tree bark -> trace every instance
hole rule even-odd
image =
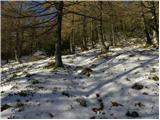
[[[57,18],[58,16],[57,20],[58,24],[57,22],[57,38],[55,42],[55,67],[63,67],[63,64],[61,54],[61,36],[62,22],[63,7],[64,4],[63,1],[59,1],[57,5],[57,11],[58,11],[57,15],[58,13]]]
[[[103,34],[103,5],[102,7],[103,3],[104,2],[100,1],[100,38],[101,36],[100,40],[102,41],[100,41],[102,45],[102,50],[103,52],[107,52],[109,49],[110,48],[106,46],[104,41]]]
[[[90,39],[92,46],[92,48],[95,48],[94,42],[95,42],[94,32],[93,27],[93,18],[90,25]]]
[[[151,9],[153,16],[154,24],[155,28],[154,26],[156,34],[155,36],[157,40],[156,39],[158,46],[159,44],[159,30],[158,19],[156,13],[156,9],[155,2],[153,1],[151,1],[152,5],[152,11]]]
[[[115,42],[114,29],[114,25],[112,21],[111,27],[111,31],[112,39],[111,37],[112,41],[112,46],[115,46]],[[113,19],[112,18],[112,20],[113,20]]]
[[[83,20],[83,50],[88,50],[87,45],[87,40],[86,31],[87,33],[86,29],[87,25],[86,27],[86,17],[84,15]]]
[[[15,59],[18,63],[22,63],[22,61],[20,59],[20,38],[19,31],[16,31],[16,39],[15,52]]]
[[[143,22],[145,35],[146,35],[146,43],[147,45],[151,45],[152,43],[148,30],[147,25],[146,19],[144,14],[143,7],[142,3],[143,5],[143,3],[141,1],[141,9]]]
[[[75,42],[74,38],[75,40],[74,33],[74,13],[72,16],[72,36],[70,40],[70,51],[73,55],[75,52]]]

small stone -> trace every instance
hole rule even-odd
[[[96,97],[100,97],[100,94],[98,93],[97,92]]]
[[[145,105],[140,102],[136,103],[135,102],[135,106],[141,107],[145,107]]]
[[[52,118],[55,116],[51,113],[48,113],[48,115]]]
[[[95,119],[97,117],[93,116],[91,117],[89,118],[91,119]]]
[[[124,106],[122,104],[115,102],[111,102],[113,107]]]
[[[141,93],[144,95],[148,95],[149,94],[145,92]]]
[[[134,111],[130,112],[131,111],[127,111],[126,116],[131,117],[139,117],[139,116],[138,112]]]
[[[75,100],[82,106],[85,107],[87,107],[87,103],[85,99],[82,97]]]
[[[68,92],[64,91],[63,90],[62,95],[69,97],[70,97],[70,94]]]
[[[136,83],[132,86],[132,89],[140,90],[143,89],[143,85]]]

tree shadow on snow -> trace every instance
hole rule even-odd
[[[106,99],[106,98],[114,95],[115,96],[120,96],[119,94],[119,90],[123,87],[124,91],[131,86],[127,86],[121,82],[119,80],[130,73],[140,68],[144,68],[146,66],[150,64],[154,61],[158,59],[158,55],[156,54],[147,54],[148,51],[134,51],[135,54],[142,55],[152,57],[139,65],[119,74],[111,78],[98,82],[98,84],[96,83],[86,86],[88,90],[76,89],[72,90],[72,89],[67,92],[73,96],[69,97],[62,95],[62,91],[58,91],[54,93],[50,92],[48,93],[35,91],[33,96],[23,97],[10,96],[6,96],[1,99],[3,105],[4,104],[15,104],[17,99],[17,98],[23,101],[24,102],[31,97],[30,102],[41,102],[41,104],[46,104],[47,104],[47,100],[53,99],[53,103],[48,102],[48,106],[46,106],[46,108],[42,105],[44,107],[38,106],[36,106],[35,109],[32,107],[30,107],[28,103],[24,103],[28,105],[26,105],[23,112],[22,110],[21,112],[15,111],[12,116],[18,116],[22,114],[22,116],[19,117],[22,118],[28,118],[32,118],[31,116],[29,117],[29,114],[32,114],[34,117],[39,118],[36,115],[37,112],[46,112],[44,111],[51,112],[57,112],[61,113],[65,111],[71,111],[71,114],[76,117],[77,114],[81,114],[69,108],[69,109],[62,110],[62,109],[67,103],[69,107],[71,104],[73,108],[77,108],[77,104],[72,105],[72,102],[67,102],[68,99],[76,99],[73,97],[79,97],[90,96],[96,94],[98,90],[102,89],[105,86],[112,83],[116,83],[117,84],[117,88],[116,90],[109,91],[108,92],[106,88],[106,92],[107,93],[100,97],[102,97],[102,99]],[[39,79],[50,79],[50,81],[53,77],[55,80],[61,80],[65,79],[70,80],[70,79],[75,80],[73,79],[81,80],[80,76],[74,73],[74,71],[67,72],[69,73],[64,72],[60,73],[61,72],[56,73],[56,72],[46,74],[42,74],[38,73],[27,79],[29,80],[38,78]],[[155,96],[149,95],[148,94],[147,98],[141,94],[131,97],[130,95],[126,96],[121,95],[121,97],[125,97],[129,98],[129,101],[135,100],[135,101],[140,97],[143,102],[147,102],[149,104],[153,104],[153,102],[150,98]],[[100,62],[95,65],[97,66],[93,66],[90,68],[93,68],[111,60],[122,54],[123,53],[119,53],[112,56],[113,57],[105,58]],[[103,71],[110,68],[123,63],[123,61],[119,61],[112,66],[106,67],[101,69],[100,71]],[[153,115],[155,114],[153,113],[144,114],[142,111],[142,117],[149,117]],[[88,98],[87,100],[88,104],[93,105],[93,103],[89,100],[96,99],[94,98]],[[65,103],[63,103],[64,101],[62,100],[66,97],[67,98]],[[93,78],[98,80],[101,78],[95,77]],[[20,78],[17,80],[21,80],[25,79],[25,77],[24,78]],[[80,66],[77,70],[82,69],[80,68],[84,66]],[[25,115],[28,114],[28,117],[23,115],[25,113]],[[126,51],[126,52],[130,54],[130,52]],[[72,68],[76,66],[71,66]],[[120,85],[122,87],[118,88]],[[59,85],[61,85],[60,82]],[[125,112],[124,115],[125,117]],[[62,118],[63,120],[63,115]]]

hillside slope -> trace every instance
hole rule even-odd
[[[85,118],[120,118],[159,118],[159,97],[158,58],[158,49],[131,48],[127,47],[123,49],[119,48],[113,48],[106,54],[100,54],[100,49],[95,49],[72,55],[63,56],[63,60],[66,67],[58,69],[52,69],[54,58],[49,58],[42,60],[20,64],[12,63],[1,66],[2,71],[1,80],[1,100],[2,104],[1,111],[1,118],[62,118],[78,119]]]

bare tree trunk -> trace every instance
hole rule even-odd
[[[157,39],[157,34],[155,30],[153,30],[153,43],[154,47],[158,48],[159,47],[158,44],[159,46]]]
[[[154,23],[155,28],[154,26],[154,28],[156,33],[155,36],[157,40],[155,41],[157,41],[157,45],[159,45],[159,30],[158,19],[156,13],[156,9],[155,2],[153,1],[151,1],[152,7],[151,11],[152,11]]]
[[[146,44],[151,45],[152,43],[149,33],[146,27],[145,26],[145,30],[144,31],[146,35]]]
[[[35,45],[36,41],[35,36],[35,32],[36,34],[35,28],[31,28],[31,38],[32,40],[30,42],[30,51],[32,55],[34,51],[33,52]]]
[[[102,28],[103,24],[103,5],[102,7],[103,3],[104,2],[100,1],[100,34],[101,40],[100,38],[102,46],[102,50],[103,52],[107,52],[109,49],[110,48],[106,46],[104,41],[103,34],[103,26]]]
[[[57,7],[58,14],[57,23],[58,21],[57,28],[57,38],[55,42],[55,67],[63,67],[63,64],[61,54],[61,35],[62,21],[63,7],[64,4],[63,1],[59,1]]]
[[[70,40],[70,51],[73,55],[75,52],[75,42],[74,38],[75,40],[74,33],[74,14],[72,14],[72,36]]]
[[[16,42],[15,48],[15,52],[14,50],[15,54],[15,58],[18,63],[22,63],[21,59],[20,59],[22,47],[22,42],[24,38],[24,31],[21,27],[21,23],[22,24],[20,19],[15,19],[17,23],[16,39],[16,40],[15,44]],[[21,13],[23,8],[23,3],[21,3],[18,9],[18,12]]]
[[[16,39],[15,52],[15,59],[18,63],[22,63],[22,61],[20,59],[20,38],[19,31],[16,31]]]
[[[112,46],[115,46],[115,36],[114,27],[115,29],[114,23],[115,25],[114,20],[114,12],[113,14],[114,10],[113,12],[113,7],[111,2],[109,2],[109,4],[111,11],[111,34],[112,38],[111,36],[112,44]]]
[[[141,1],[141,9],[143,22],[145,35],[146,35],[146,44],[151,45],[152,43],[148,30],[146,21],[143,9],[143,4],[142,6],[143,3]]]
[[[93,40],[95,40],[93,27],[93,18],[90,25],[90,31],[91,35],[90,33],[90,39],[92,46],[92,48],[95,48],[94,43],[95,41]]]
[[[88,50],[87,46],[87,42],[86,31],[87,33],[86,29],[87,25],[86,27],[86,17],[84,15],[83,20],[83,50]]]
[[[115,46],[115,41],[114,30],[114,26],[112,21],[111,27],[111,31],[112,39],[111,37],[112,41],[112,46]]]

